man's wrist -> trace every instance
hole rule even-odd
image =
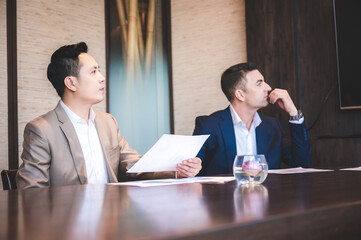
[[[290,115],[289,120],[293,121],[297,121],[303,117],[303,113],[300,111],[302,110],[298,110],[296,115]]]

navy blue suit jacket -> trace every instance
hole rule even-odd
[[[256,134],[257,150],[258,154],[264,154],[268,163],[269,169],[275,169],[280,168],[281,159],[292,167],[309,167],[311,164],[311,149],[308,134],[307,135],[305,124],[290,124],[291,141],[286,136],[284,131],[281,126],[279,121],[274,118],[259,114],[262,122],[256,129]],[[199,175],[206,175],[227,174],[233,172],[233,162],[237,152],[235,136],[233,123],[231,114],[229,107],[225,109],[214,113],[209,116],[201,116],[196,118],[196,125],[193,135],[211,134],[197,155],[202,161],[202,168]]]

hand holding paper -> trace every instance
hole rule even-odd
[[[186,136],[164,134],[148,152],[134,165],[126,172],[129,173],[148,172],[167,171],[179,171],[181,177],[185,177],[197,174],[200,169],[201,160],[195,157],[204,143],[210,135]]]
[[[200,158],[193,158],[186,160],[182,161],[182,163],[178,163],[177,166],[178,173],[177,173],[179,177],[193,177],[197,175],[201,169],[202,168],[201,163],[202,162]]]

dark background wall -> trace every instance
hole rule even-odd
[[[283,88],[288,90],[297,107],[303,110],[306,123],[309,128],[313,126],[309,132],[311,139],[313,167],[324,167],[361,166],[361,109],[347,110],[340,110],[339,102],[336,47],[333,4],[333,0],[246,0],[247,53],[249,61],[257,63],[260,67],[266,81],[274,88]],[[288,130],[288,118],[286,113],[273,105],[261,111],[266,114],[277,117],[281,122],[284,128]],[[361,73],[355,73],[355,80],[359,79]],[[360,34],[360,30],[355,30],[356,34]],[[317,123],[313,124],[317,118]]]

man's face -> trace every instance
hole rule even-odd
[[[244,102],[249,108],[258,110],[259,109],[267,106],[268,104],[268,94],[270,90],[271,92],[271,88],[264,80],[264,78],[262,74],[257,70],[252,70],[254,71],[247,72],[245,76],[245,77],[247,81],[245,87],[246,91],[243,91],[244,95]]]
[[[100,72],[99,66],[95,60],[92,56],[86,53],[81,53],[79,56],[79,64],[80,70],[77,78],[78,82],[78,86],[77,93],[79,97],[83,103],[92,105],[100,102],[104,100],[105,90],[104,84],[105,80],[104,76]]]

